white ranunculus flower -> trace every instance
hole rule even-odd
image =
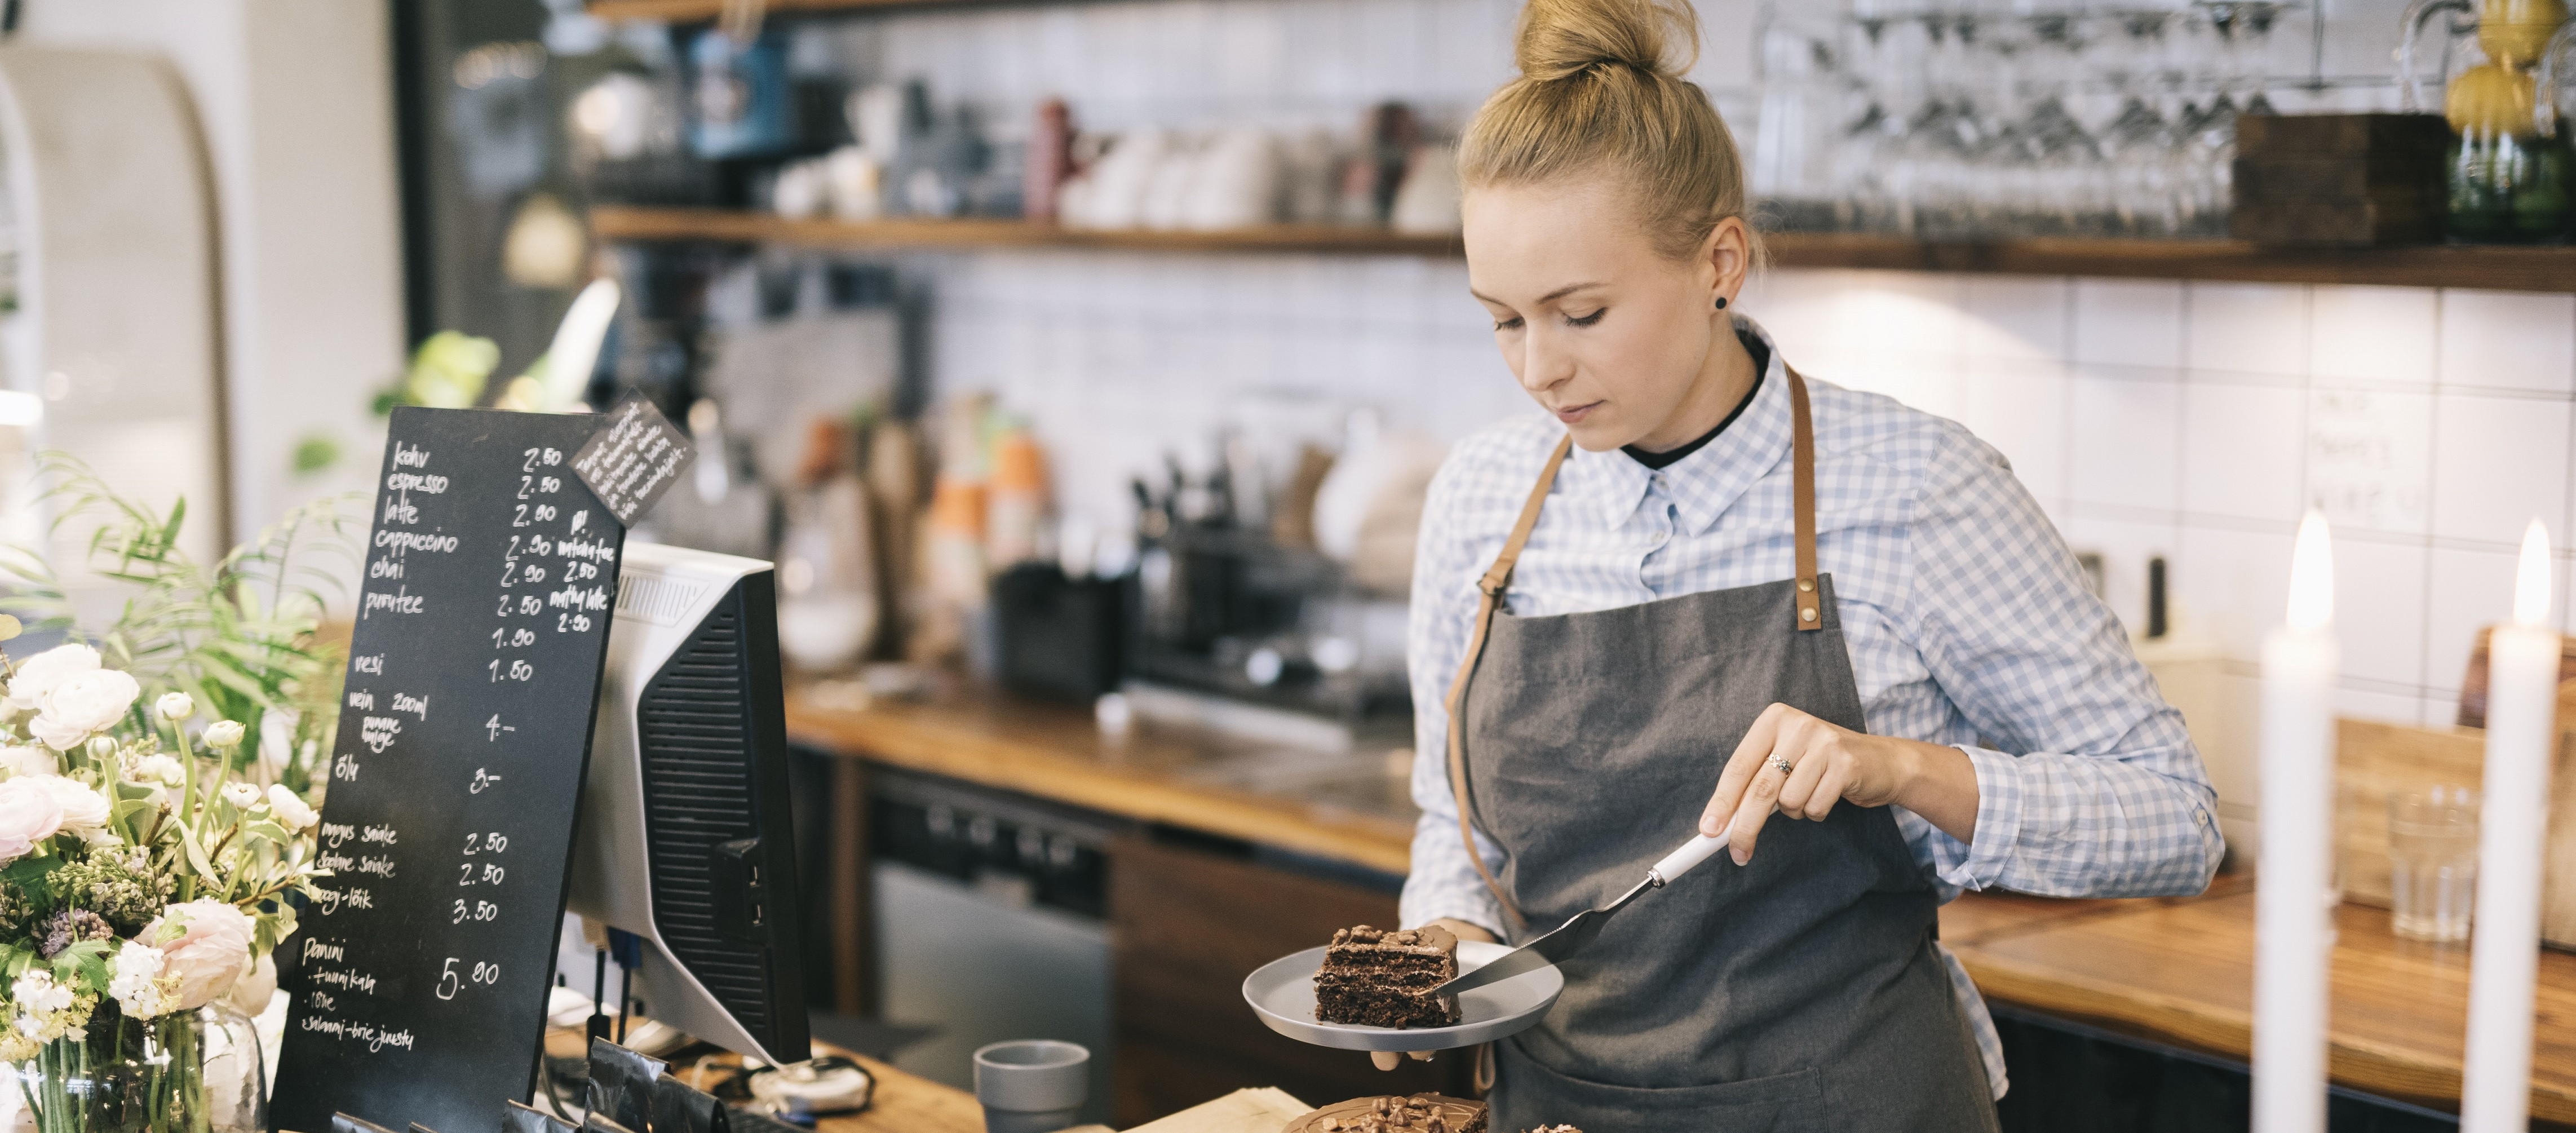
[[[203,740],[210,748],[229,750],[236,747],[242,742],[246,730],[242,724],[229,720],[220,720],[208,725],[202,733]]]
[[[0,864],[23,856],[62,828],[64,817],[61,805],[52,792],[41,784],[39,777],[22,777],[0,782]]]
[[[17,776],[40,775],[53,775],[59,773],[59,762],[54,752],[42,746],[34,745],[0,745],[0,767]]]
[[[104,828],[109,821],[111,805],[105,796],[80,782],[66,778],[48,775],[28,777],[25,781],[33,783],[49,792],[62,811],[62,817],[59,832],[85,835]]]
[[[177,786],[184,782],[185,769],[177,759],[167,754],[151,754],[135,761],[127,770],[127,779],[138,784],[155,783],[166,786]]]
[[[272,784],[266,792],[273,816],[291,832],[302,833],[318,824],[318,813],[295,792],[283,784]]]
[[[195,706],[192,698],[186,693],[174,691],[163,695],[156,700],[155,711],[161,719],[174,722],[187,719],[194,714]]]
[[[177,1009],[193,1010],[229,993],[238,979],[251,968],[251,944],[254,922],[237,908],[219,900],[201,899],[165,907],[164,913],[143,929],[136,939],[146,942],[158,941],[166,926],[178,924],[184,932],[159,946],[165,955],[164,976],[177,977]]]
[[[164,754],[152,754],[132,761],[126,765],[120,777],[121,782],[132,787],[147,788],[150,792],[147,798],[151,804],[157,806],[167,801],[167,791],[181,785],[185,778],[185,768],[174,758]]]
[[[90,740],[88,746],[89,755],[95,760],[105,762],[113,758],[118,750],[118,745],[113,737],[102,735]]]
[[[110,669],[95,669],[71,675],[47,691],[38,707],[38,714],[28,727],[31,733],[58,751],[67,751],[119,722],[140,695],[140,687],[130,674]]]
[[[248,810],[260,804],[263,797],[258,787],[248,782],[234,781],[224,785],[221,791],[222,797],[239,809]]]
[[[262,956],[252,968],[239,978],[231,991],[225,998],[229,1004],[246,1015],[256,1017],[267,1009],[277,989],[278,977],[272,956]]]
[[[116,953],[108,993],[120,1006],[128,1018],[150,1019],[175,1007],[175,980],[165,980],[166,955],[161,949],[141,940],[123,941]]]
[[[8,686],[7,704],[20,711],[34,711],[40,708],[43,696],[63,681],[78,673],[97,670],[101,664],[98,651],[87,645],[73,643],[56,647],[18,664]]]

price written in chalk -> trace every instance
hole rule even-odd
[[[498,963],[476,962],[459,979],[460,958],[450,957],[446,959],[436,994],[440,1000],[453,1000],[460,989],[469,984],[494,985],[498,983],[500,972]]]
[[[286,1128],[322,1128],[335,1110],[377,1119],[394,1114],[440,1129],[488,1123],[488,1099],[521,1091],[539,1041],[582,765],[615,599],[625,528],[573,466],[583,447],[616,424],[611,415],[546,415],[398,407],[393,414],[369,532],[340,732],[325,749],[333,788],[317,853],[335,871],[308,916],[334,933],[328,963],[306,964],[281,1058],[272,1119]],[[440,1066],[438,1098],[419,1092],[413,1035],[420,1053]],[[656,462],[628,482],[630,490],[667,477]],[[639,418],[628,418],[628,439],[640,440]],[[397,847],[395,823],[416,837]]]

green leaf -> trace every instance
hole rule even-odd
[[[193,835],[183,828],[179,840],[192,870],[199,876],[211,882],[220,881],[220,876],[208,860],[203,849]]]
[[[243,824],[243,832],[246,839],[261,839],[280,846],[292,845],[295,836],[275,821],[261,820],[253,820]]]
[[[51,892],[50,875],[69,863],[63,858],[58,856],[28,857],[20,858],[6,867],[0,869],[0,881],[30,892]]]
[[[0,965],[0,981],[13,982],[29,967],[38,960],[35,953],[30,949],[12,945],[0,950],[6,957],[5,965]]]

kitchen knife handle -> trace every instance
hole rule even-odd
[[[1666,856],[1651,868],[1650,875],[1660,884],[1670,883],[1716,854],[1727,845],[1729,840],[1724,837],[1698,836]]]

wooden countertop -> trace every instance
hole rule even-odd
[[[876,1085],[868,1108],[855,1115],[817,1120],[817,1133],[984,1133],[983,1113],[973,1094],[907,1072],[877,1060],[851,1054],[875,1079]]]
[[[2251,1048],[2254,886],[2223,883],[2200,898],[2133,902],[2059,902],[2001,894],[1969,894],[1943,911],[1944,937],[1989,998],[2089,1022],[2108,1029],[2241,1060]],[[2337,912],[2338,934],[2333,962],[2330,1068],[2338,1083],[2443,1109],[2455,1109],[2460,1088],[2470,964],[2466,945],[2439,946],[2396,938],[2385,910],[2347,904]],[[2546,949],[2540,955],[2531,1114],[2558,1123],[2576,1122],[2576,956]]]
[[[797,742],[865,758],[871,762],[1014,791],[1139,821],[1165,823],[1402,874],[1408,870],[1410,840],[1418,812],[1409,801],[1405,779],[1381,750],[1327,752],[1139,721],[1121,738],[1105,736],[1088,710],[955,690],[923,700],[877,700],[860,709],[830,706],[828,695],[805,689],[788,695],[786,722]]]
[[[1036,795],[1103,812],[1206,831],[1401,873],[1405,870],[1414,815],[1398,768],[1379,753],[1334,759],[1141,723],[1124,743],[1104,740],[1086,712],[958,693],[945,699],[837,710],[791,696],[788,725],[800,741],[879,763]],[[1942,936],[1990,999],[2240,1061],[2250,1056],[2254,889],[2246,878],[2231,875],[2199,897],[2149,900],[2062,900],[2001,893],[1969,894],[1942,909]],[[2436,946],[2394,938],[2384,910],[2348,905],[2341,910],[2334,962],[2331,1071],[2344,1086],[2443,1108],[2456,1108],[2465,1031],[2468,961],[2466,946]],[[2553,1122],[2576,1123],[2576,954],[2542,952],[2531,1114]]]
[[[973,1094],[913,1074],[876,1059],[818,1041],[815,1052],[851,1058],[871,1075],[876,1083],[868,1107],[856,1115],[821,1119],[815,1124],[819,1133],[984,1133],[983,1113]],[[549,1030],[544,1041],[550,1057],[578,1057],[589,1045],[583,1032],[573,1029]],[[696,1057],[685,1054],[672,1064],[670,1072],[689,1085],[712,1089],[710,1081],[700,1079]],[[738,1066],[739,1059],[730,1053],[715,1052],[711,1061],[724,1066]]]

